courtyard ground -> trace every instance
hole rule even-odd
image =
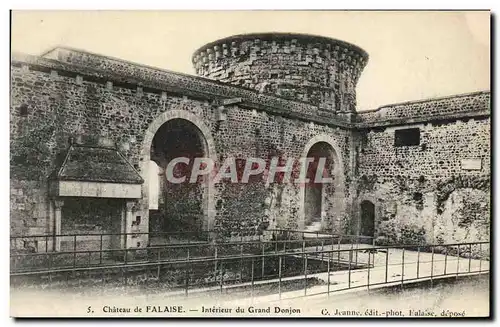
[[[157,289],[154,293],[145,291],[137,286],[107,289],[105,285],[101,288],[90,290],[83,289],[65,292],[32,288],[28,289],[19,288],[11,290],[11,313],[16,316],[30,314],[40,315],[101,316],[133,316],[136,307],[146,311],[148,306],[183,306],[186,312],[139,312],[134,315],[157,316],[175,316],[179,317],[223,315],[242,316],[254,315],[261,316],[323,316],[327,317],[348,316],[366,316],[366,309],[373,309],[370,316],[410,316],[409,308],[414,308],[413,315],[428,312],[435,314],[476,316],[487,315],[489,294],[488,289],[489,261],[438,254],[390,248],[388,252],[371,252],[368,245],[364,251],[360,249],[357,260],[373,263],[371,268],[318,273],[307,275],[307,290],[304,283],[305,276],[290,277],[228,286],[191,289],[186,297],[184,291],[167,292]],[[131,313],[104,312],[106,307],[129,308]],[[402,291],[383,292],[392,286],[399,286],[403,280]],[[452,281],[451,286],[442,286],[445,273],[447,282]],[[250,307],[268,312],[250,313]],[[228,312],[212,312],[212,310],[233,309]],[[413,286],[426,284],[423,291]],[[467,276],[478,278],[479,282],[472,279],[464,280]],[[275,312],[275,307],[283,308],[284,312]],[[245,312],[235,312],[239,308]],[[348,251],[341,256],[348,256]],[[345,257],[340,260],[350,260]],[[294,313],[294,308],[300,311]]]

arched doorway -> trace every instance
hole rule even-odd
[[[324,184],[318,177],[323,178],[332,178],[331,173],[333,170],[334,160],[333,149],[327,142],[317,142],[308,150],[307,157],[311,162],[308,166],[307,174],[306,174],[308,181],[305,185],[304,208],[304,220],[305,228],[308,229],[319,230],[322,226],[324,215],[326,196],[330,187],[328,184]],[[322,169],[324,171],[317,171]]]
[[[344,167],[341,155],[341,151],[335,140],[332,136],[325,134],[320,134],[310,139],[305,146],[302,154],[302,158],[313,157],[318,164],[321,157],[325,158],[325,169],[328,173],[327,176],[333,178],[332,182],[324,184],[320,186],[313,182],[305,183],[300,183],[299,194],[299,212],[298,229],[314,229],[318,227],[318,223],[315,223],[315,227],[311,225],[307,228],[306,224],[310,224],[312,218],[320,213],[321,217],[321,229],[338,234],[344,234],[347,227],[345,224],[346,204]],[[309,163],[307,174],[311,175],[315,165]],[[310,204],[314,205],[306,208]]]
[[[361,218],[360,235],[365,236],[373,237],[375,232],[375,205],[371,201],[365,200],[360,203]]]
[[[176,183],[166,177],[164,173],[160,177],[158,196],[158,207],[156,212],[150,211],[150,232],[187,233],[194,235],[201,231],[205,223],[208,210],[208,186],[207,188],[208,178],[199,178],[197,183],[190,183],[190,177],[195,158],[207,157],[208,148],[206,139],[198,127],[187,119],[175,118],[167,121],[160,126],[152,139],[150,151],[150,160],[157,164],[160,172],[164,172],[170,162],[174,159],[182,157],[187,158],[187,163],[178,163],[174,166],[173,175],[177,178],[186,176],[184,182]],[[155,196],[150,190],[149,198]],[[154,202],[149,199],[150,204]]]

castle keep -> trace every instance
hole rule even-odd
[[[10,146],[11,150],[11,235],[104,234],[105,247],[147,247],[155,233],[212,230],[225,237],[256,233],[272,228],[327,231],[339,234],[372,236],[377,244],[489,241],[490,205],[490,92],[481,92],[388,105],[369,111],[356,112],[356,85],[369,56],[357,46],[338,40],[311,35],[270,33],[233,36],[205,45],[194,53],[192,60],[197,76],[181,74],[68,48],[58,47],[40,56],[14,55],[11,62]],[[272,158],[327,157],[334,183],[305,187],[291,183],[221,183],[171,184],[165,181],[165,168],[170,160],[178,156],[207,157],[219,163],[232,156],[242,163],[249,157]],[[48,238],[16,244],[40,252],[65,250],[66,238]],[[124,237],[118,234],[140,232],[145,234]],[[83,246],[94,247],[90,239]]]

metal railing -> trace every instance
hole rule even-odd
[[[11,237],[11,245],[17,243],[19,239],[53,238],[60,237],[72,240],[71,245],[64,250],[56,251],[51,251],[46,248],[42,251],[16,251],[11,247],[11,272],[47,271],[58,267],[71,268],[87,267],[99,265],[111,265],[147,261],[154,259],[158,261],[167,260],[171,261],[181,259],[186,256],[186,251],[191,251],[191,257],[205,258],[259,253],[263,255],[270,252],[274,252],[300,249],[304,251],[306,247],[312,247],[316,250],[324,250],[326,246],[335,247],[339,249],[346,244],[358,248],[361,243],[372,243],[372,237],[349,235],[338,235],[315,232],[309,232],[290,230],[269,230],[267,235],[259,235],[259,238],[247,241],[242,237],[232,241],[221,238],[203,241],[190,238],[180,242],[174,242],[138,248],[127,248],[125,241],[121,246],[104,248],[104,237],[117,236],[121,238],[136,237],[147,235],[151,238],[151,234],[142,233],[90,234],[65,234],[53,236],[39,235],[16,237]],[[88,247],[88,238],[95,237],[98,241],[98,246]],[[83,249],[77,246],[79,238],[84,238]],[[181,233],[163,233],[162,236],[181,235]],[[305,237],[308,233],[313,237]],[[183,232],[183,236],[190,235]]]
[[[269,229],[257,233],[254,228],[230,233],[222,232],[213,230],[189,232],[142,232],[120,233],[73,233],[10,236],[10,252],[45,252],[54,251],[56,243],[63,244],[62,248],[74,252],[82,250],[92,250],[119,249],[127,247],[136,247],[133,240],[147,239],[147,243],[142,246],[152,246],[178,244],[203,243],[219,243],[236,242],[261,241],[271,239],[279,240],[313,238],[318,240],[322,239],[337,238],[343,243],[373,243],[373,237],[357,235],[342,235],[319,231],[303,231],[287,229]]]
[[[294,239],[195,244],[173,244],[134,249],[116,249],[87,251],[11,254],[11,259],[42,257],[46,258],[43,265],[20,266],[11,261],[11,280],[14,284],[41,283],[70,287],[76,282],[81,286],[83,282],[96,287],[132,287],[140,285],[142,290],[150,288],[187,296],[194,293],[205,292],[227,293],[232,290],[243,289],[251,296],[255,296],[262,287],[275,290],[277,298],[326,294],[356,288],[368,288],[392,284],[404,285],[415,281],[428,280],[432,283],[436,279],[445,277],[489,273],[489,242],[462,243],[439,245],[404,245],[376,246],[339,242],[342,238],[331,235],[328,239]],[[57,256],[67,256],[68,260],[57,260]],[[118,256],[108,256],[104,254],[114,253]]]

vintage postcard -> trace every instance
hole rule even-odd
[[[491,133],[490,54],[490,11],[11,11],[10,114],[10,312],[13,317],[169,317],[392,318],[453,318],[490,316]]]

